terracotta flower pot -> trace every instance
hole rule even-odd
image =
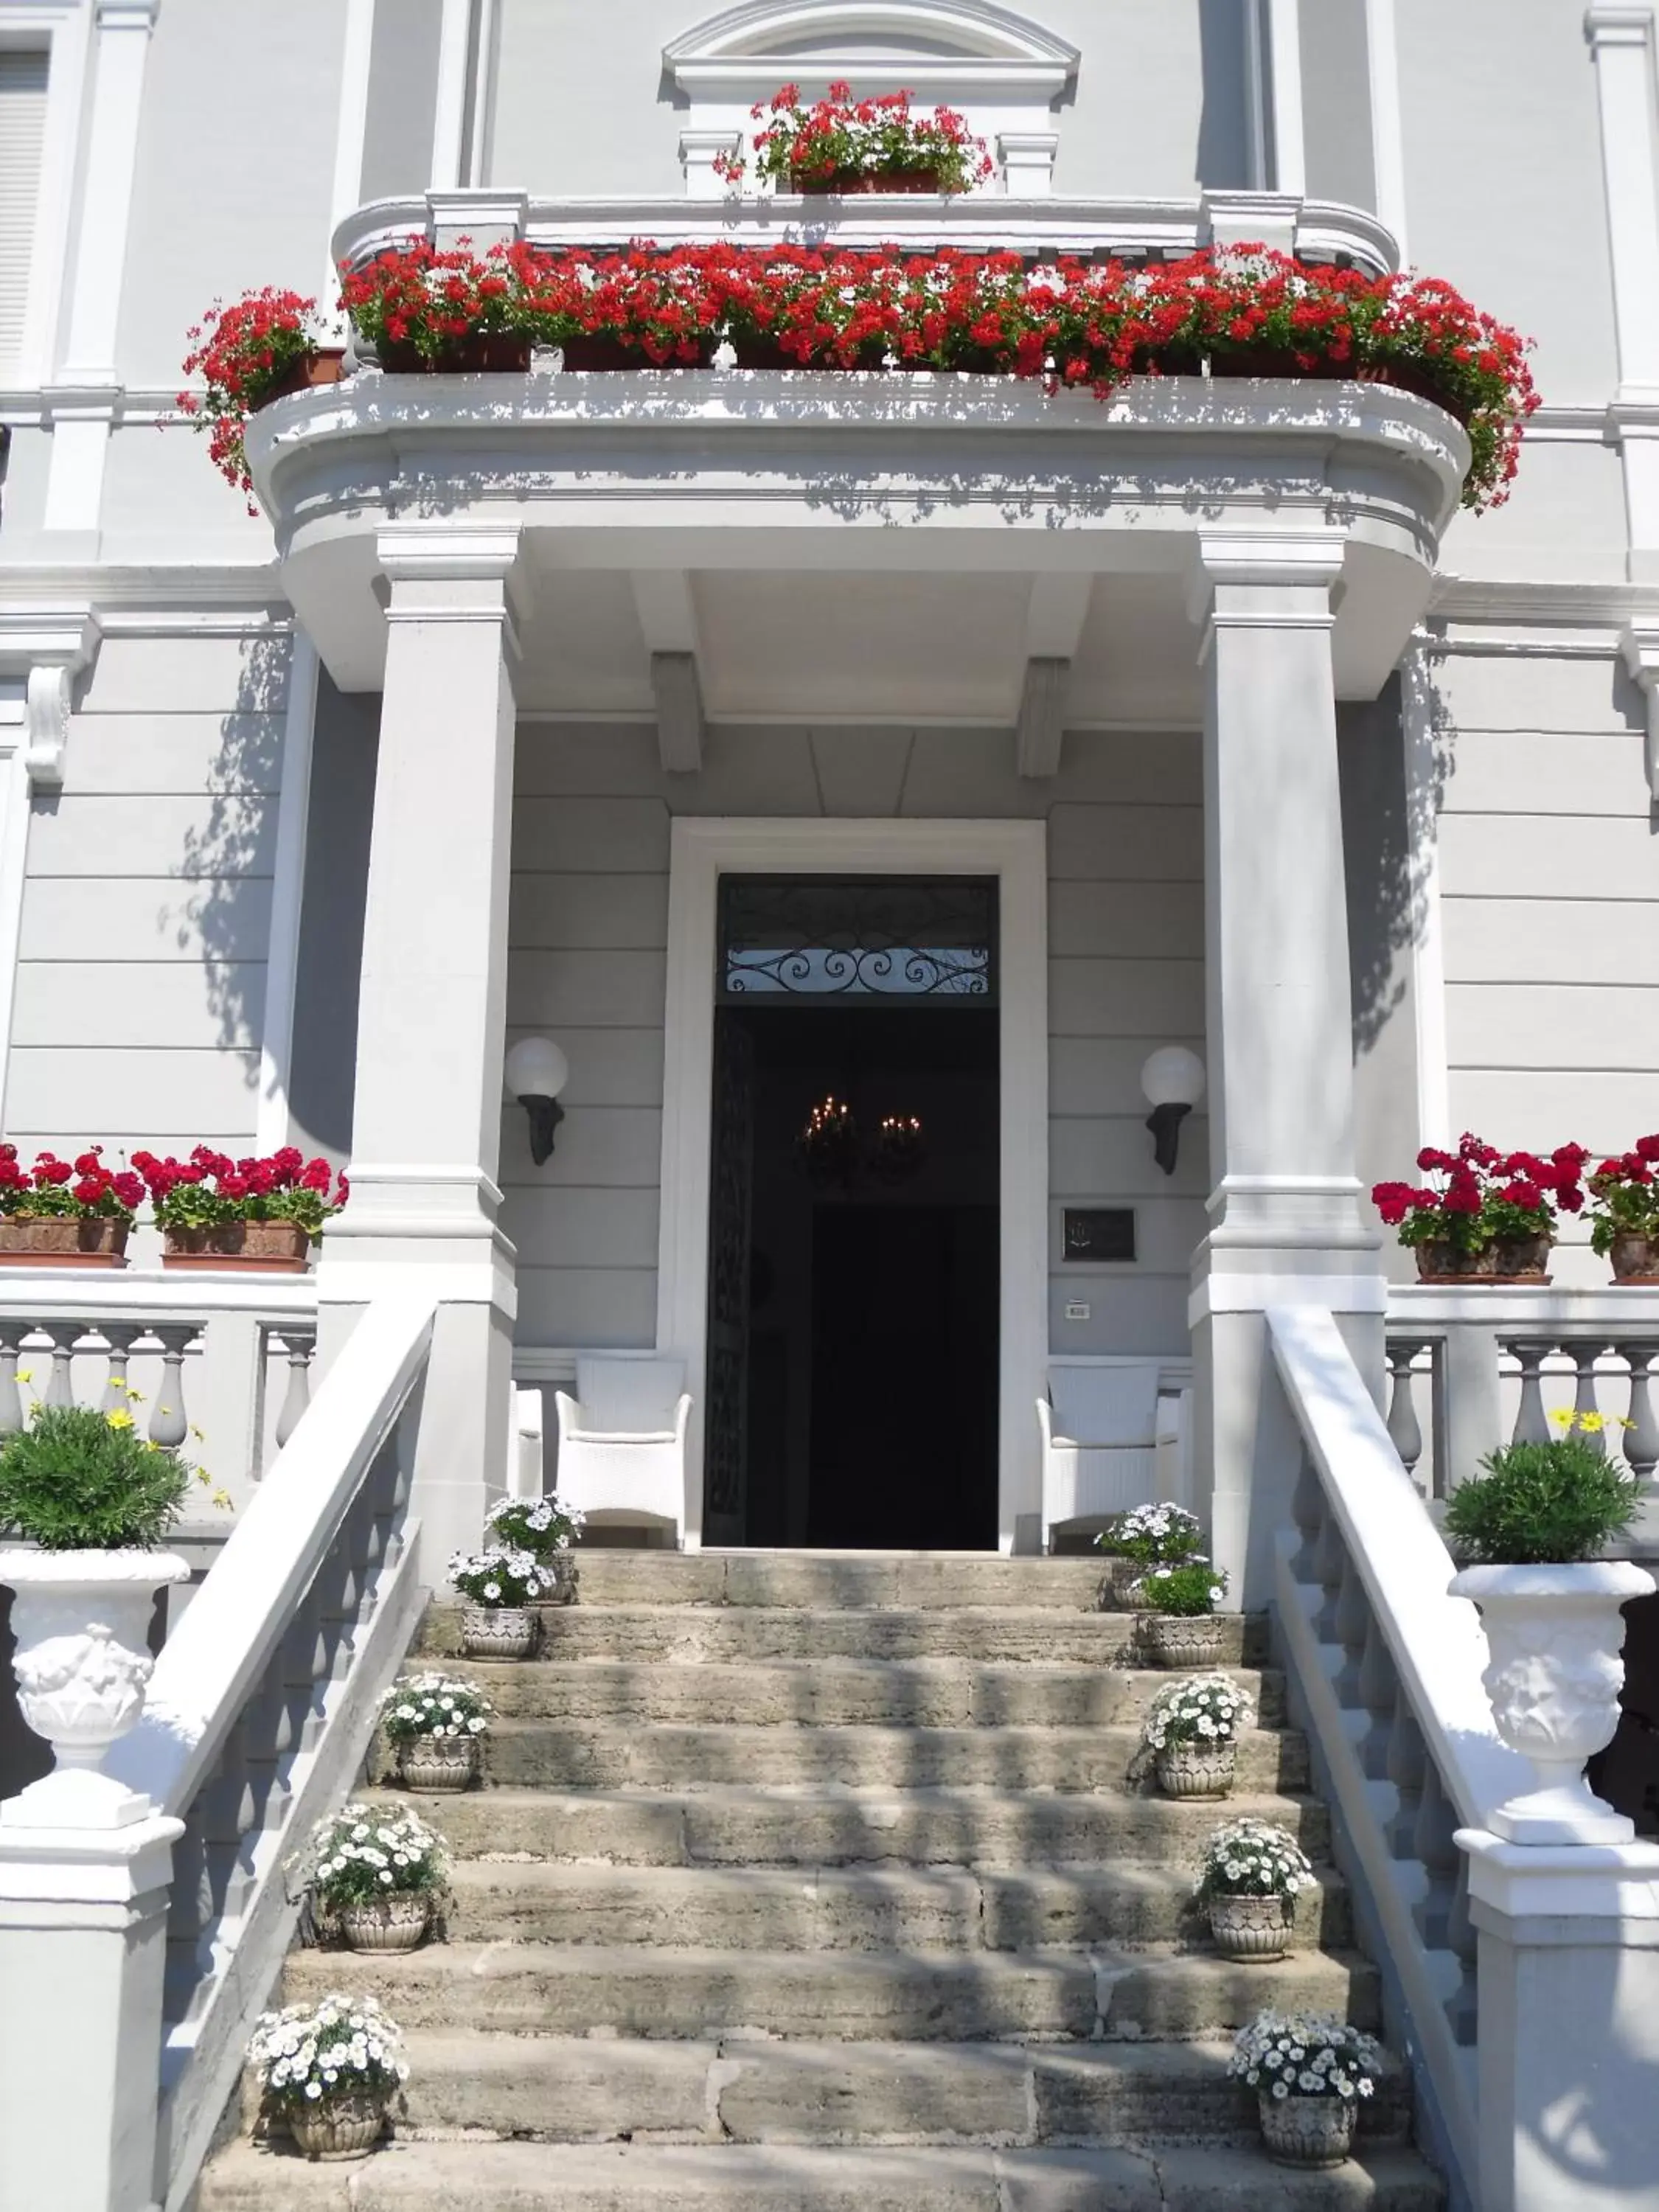
[[[0,1267],[65,1267],[112,1268],[124,1266],[130,1224],[109,1218],[27,1217],[0,1217]]]
[[[1615,1281],[1635,1285],[1659,1284],[1659,1239],[1641,1231],[1618,1231],[1614,1234],[1608,1251]]]
[[[1500,1238],[1494,1240],[1495,1273],[1498,1280],[1547,1282],[1551,1240],[1547,1235],[1513,1238]]]
[[[301,1273],[308,1267],[311,1241],[307,1232],[297,1223],[282,1220],[233,1222],[200,1229],[167,1229],[164,1233],[162,1267],[170,1269],[204,1269]]]
[[[461,1626],[462,1647],[465,1656],[487,1660],[515,1660],[527,1657],[535,1646],[539,1623],[535,1612],[527,1607],[491,1607],[469,1603],[463,1610]]]
[[[254,411],[277,400],[311,389],[337,385],[343,380],[344,369],[344,348],[316,349],[293,361],[257,404]]]
[[[937,169],[917,169],[872,174],[862,173],[825,180],[808,181],[792,174],[792,190],[800,197],[828,196],[843,197],[896,194],[910,195],[938,195],[941,190]]]
[[[429,1892],[406,1892],[336,1907],[335,1917],[343,1942],[353,1951],[380,1953],[405,1953],[417,1947],[424,1936],[430,1921],[431,1899]]]
[[[1332,2096],[1288,2095],[1281,2099],[1263,2089],[1259,2100],[1263,2145],[1269,2157],[1279,2163],[1314,2170],[1335,2168],[1346,2161],[1351,2150],[1357,2114],[1356,2103]]]
[[[1231,1794],[1236,1765],[1236,1743],[1231,1740],[1222,1742],[1186,1742],[1172,1745],[1155,1755],[1154,1767],[1157,1782],[1164,1795],[1176,1798],[1220,1798]]]
[[[398,1766],[402,1781],[411,1790],[443,1793],[457,1793],[469,1789],[477,1778],[479,1765],[479,1738],[470,1736],[439,1738],[422,1735],[405,1741],[398,1747]]]
[[[1291,1901],[1280,1897],[1216,1894],[1207,1899],[1207,1912],[1212,1940],[1220,1956],[1231,1960],[1265,1960],[1283,1958],[1294,1945],[1294,1925]]]
[[[1497,1256],[1495,1245],[1489,1245],[1478,1252],[1468,1253],[1448,1241],[1436,1240],[1419,1244],[1414,1248],[1419,1280],[1426,1283],[1491,1284],[1497,1277]]]
[[[411,343],[382,342],[377,349],[381,367],[386,373],[393,374],[528,374],[532,344],[529,337],[507,334],[478,334],[452,342],[430,358],[421,354]]]
[[[1149,1664],[1169,1668],[1212,1668],[1222,1663],[1225,1641],[1224,1619],[1212,1614],[1179,1616],[1147,1612],[1139,1626],[1142,1649]]]
[[[289,2116],[289,2130],[296,2147],[308,2158],[323,2161],[364,2157],[379,2140],[385,2126],[386,2106],[382,2092],[346,2090],[315,2102],[293,2106]]]

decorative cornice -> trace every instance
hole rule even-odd
[[[0,608],[0,668],[25,678],[24,763],[33,790],[61,788],[75,678],[94,660],[101,634],[99,619],[89,605]]]
[[[743,0],[672,40],[663,49],[663,70],[678,91],[748,102],[766,97],[786,78],[799,84],[806,98],[817,97],[831,78],[846,79],[857,94],[890,89],[896,66],[905,83],[921,98],[954,94],[992,100],[1012,94],[1050,100],[1062,94],[1078,73],[1079,50],[1028,19],[985,0]],[[887,42],[914,40],[917,52],[878,62],[860,62],[855,55],[806,61],[791,47],[805,31],[821,53],[825,40],[843,33],[851,43],[876,33]]]
[[[1654,36],[1654,10],[1651,4],[1632,4],[1632,0],[1592,0],[1584,15],[1584,33],[1594,49],[1616,46],[1645,46]]]

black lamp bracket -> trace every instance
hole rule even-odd
[[[1186,1103],[1168,1102],[1154,1107],[1145,1125],[1153,1135],[1155,1161],[1166,1176],[1174,1174],[1178,1160],[1179,1133],[1182,1122],[1192,1109]]]
[[[531,1095],[523,1097],[519,1100],[527,1112],[530,1127],[530,1146],[532,1162],[538,1166],[544,1164],[554,1151],[556,1130],[564,1117],[565,1109],[556,1098]]]

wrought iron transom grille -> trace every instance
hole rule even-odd
[[[821,1000],[882,997],[908,1002],[996,1001],[997,885],[994,879],[727,875],[720,880],[718,996],[726,1005],[781,996]]]

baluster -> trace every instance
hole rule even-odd
[[[1311,1455],[1304,1444],[1291,1505],[1292,1518],[1303,1539],[1290,1565],[1297,1582],[1310,1583],[1315,1577],[1314,1559],[1327,1512],[1322,1486]]]
[[[1595,1364],[1604,1347],[1590,1343],[1577,1343],[1568,1348],[1577,1375],[1574,1413],[1577,1431],[1593,1451],[1604,1457],[1607,1454],[1606,1435],[1598,1420],[1588,1428],[1582,1425],[1584,1415],[1599,1413],[1595,1384]]]
[[[151,1332],[162,1346],[162,1373],[148,1428],[150,1440],[163,1446],[175,1447],[184,1443],[189,1432],[183,1370],[186,1350],[201,1334],[199,1324],[157,1324]]]
[[[1462,1856],[1454,1840],[1458,1820],[1431,1759],[1425,1761],[1421,1796],[1413,1836],[1413,1855],[1422,1863],[1429,1876],[1428,1892],[1415,1909],[1415,1917],[1426,1948],[1448,1948],[1448,1922]]]
[[[1324,1592],[1324,1600],[1314,1621],[1315,1631],[1322,1643],[1340,1642],[1335,1619],[1336,1607],[1346,1565],[1346,1548],[1335,1513],[1328,1511],[1314,1553],[1314,1576]]]
[[[1415,1403],[1413,1361],[1426,1346],[1422,1340],[1391,1342],[1388,1348],[1388,1364],[1393,1384],[1386,1424],[1389,1434],[1407,1471],[1414,1475],[1423,1450],[1423,1436]]]
[[[38,1323],[38,1331],[51,1339],[52,1364],[44,1402],[53,1407],[71,1407],[74,1404],[71,1364],[75,1342],[83,1333],[79,1322],[54,1321]]]
[[[355,1654],[359,1638],[372,1616],[374,1601],[370,1570],[374,1534],[374,1497],[367,1473],[345,1516],[341,1532],[347,1565],[343,1598],[343,1635],[342,1647],[348,1668]]]
[[[231,1885],[240,1856],[243,1834],[251,1824],[246,1757],[246,1716],[244,1711],[228,1729],[214,1773],[199,1794],[206,1886],[210,1908],[209,1936],[225,1914]],[[204,1975],[212,1971],[211,1941],[200,1948],[200,1964]]]
[[[1419,1725],[1411,1709],[1403,1684],[1397,1688],[1386,1754],[1386,1776],[1399,1792],[1399,1808],[1389,1838],[1391,1853],[1395,1858],[1408,1858],[1413,1855],[1415,1832],[1427,1764],[1426,1749]]]
[[[1631,1425],[1624,1432],[1624,1455],[1633,1472],[1644,1483],[1653,1480],[1656,1465],[1659,1463],[1659,1427],[1650,1395],[1650,1364],[1657,1348],[1652,1341],[1622,1341],[1614,1349],[1629,1364],[1631,1382],[1628,1415]],[[0,1413],[0,1429],[3,1429],[3,1415]]]
[[[1356,1708],[1360,1703],[1358,1680],[1359,1668],[1370,1618],[1370,1603],[1352,1552],[1346,1553],[1333,1618],[1333,1626],[1344,1654],[1343,1664],[1333,1681],[1339,1700],[1345,1707]]]
[[[1520,1364],[1522,1375],[1521,1398],[1511,1439],[1515,1443],[1540,1443],[1551,1440],[1550,1426],[1543,1403],[1540,1380],[1541,1364],[1553,1347],[1546,1342],[1504,1340],[1502,1348],[1513,1355]]]
[[[185,1833],[174,1842],[164,1976],[163,2014],[168,2023],[185,2020],[201,1978],[200,1943],[211,1918],[211,1901],[198,1798],[185,1811]]]
[[[281,1335],[289,1365],[289,1376],[284,1400],[275,1426],[275,1440],[279,1450],[288,1443],[310,1403],[310,1372],[316,1346],[316,1334],[297,1328],[285,1328]]]
[[[391,1461],[388,1479],[391,1498],[391,1537],[386,1553],[387,1565],[396,1565],[402,1556],[404,1540],[404,1529],[413,1482],[415,1437],[413,1424],[402,1419],[392,1434],[392,1447],[386,1456]]]
[[[1457,2043],[1464,2048],[1474,2047],[1477,2039],[1478,2001],[1477,1990],[1478,1935],[1470,1913],[1468,1887],[1468,1862],[1466,1855],[1461,1854],[1447,1924],[1447,1944],[1458,1959],[1462,1970],[1458,1988],[1444,2006]]]
[[[1360,1748],[1362,1767],[1369,1778],[1381,1780],[1388,1778],[1392,1728],[1399,1686],[1397,1673],[1385,1638],[1374,1611],[1368,1615],[1357,1681],[1359,1701],[1370,1717],[1370,1723]]]
[[[29,1332],[23,1325],[11,1322],[0,1322],[0,1437],[15,1433],[24,1426],[23,1407],[17,1379],[23,1337]]]
[[[287,1733],[288,1702],[279,1646],[247,1704],[243,1715],[245,1784],[238,1819],[244,1834],[258,1828],[279,1827],[285,1822],[288,1794],[278,1771],[280,1753]]]
[[[312,1747],[322,1711],[317,1692],[317,1662],[321,1637],[320,1601],[313,1587],[301,1599],[282,1644],[277,1670],[283,1687],[283,1714],[276,1733],[276,1757],[283,1788],[288,1789],[295,1757]]]
[[[106,1345],[106,1377],[100,1409],[106,1413],[131,1409],[129,1401],[128,1364],[133,1344],[146,1333],[142,1326],[100,1322],[99,1333]]]

